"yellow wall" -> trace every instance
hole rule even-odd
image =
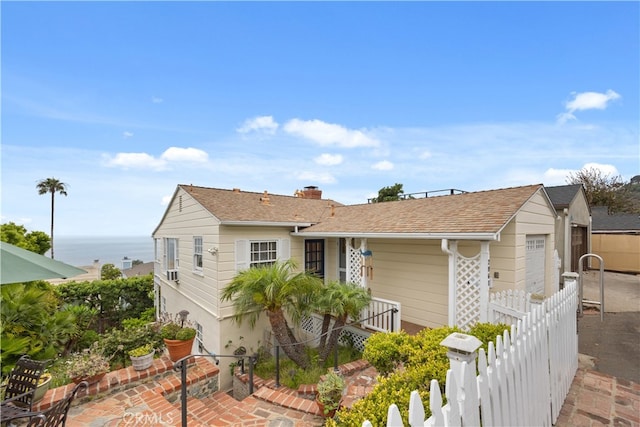
[[[640,273],[640,235],[614,234],[592,234],[591,238],[592,246],[592,253],[596,254],[602,257],[604,262],[604,268],[607,270],[626,272]],[[594,269],[600,266],[593,265]]]

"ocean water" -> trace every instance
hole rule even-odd
[[[60,237],[54,236],[54,253],[55,259],[77,267],[90,266],[97,259],[101,265],[110,263],[120,268],[124,257],[134,260],[140,259],[144,262],[150,262],[154,260],[154,246],[153,239],[149,236],[130,236],[108,237],[103,236],[95,237],[88,236],[84,237]],[[50,256],[49,252],[45,255]]]

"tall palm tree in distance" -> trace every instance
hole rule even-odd
[[[62,195],[67,196],[67,188],[68,184],[62,182],[55,178],[49,178],[41,180],[37,183],[37,189],[39,194],[42,195],[47,193],[51,193],[51,228],[50,232],[51,242],[51,258],[54,259],[54,206],[55,194],[58,193]]]

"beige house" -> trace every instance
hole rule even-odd
[[[155,282],[158,311],[173,313],[186,309],[197,324],[201,342],[208,350],[217,354],[229,354],[233,349],[224,349],[229,340],[236,344],[242,335],[249,348],[268,338],[266,320],[252,331],[231,322],[232,306],[220,303],[220,292],[239,270],[280,259],[296,259],[300,268],[314,271],[327,282],[333,280],[356,282],[370,289],[374,300],[364,316],[380,315],[363,324],[372,330],[388,330],[415,325],[435,327],[447,324],[464,327],[486,319],[489,291],[518,289],[550,296],[558,287],[553,260],[555,240],[556,213],[543,186],[539,185],[390,202],[346,206],[331,200],[321,199],[321,192],[313,186],[289,196],[179,185],[159,225],[153,233],[156,246]]]
[[[591,213],[584,188],[581,184],[545,187],[559,218],[556,224],[556,248],[559,258],[561,272],[577,272],[579,257],[591,252],[591,236],[592,228]]]

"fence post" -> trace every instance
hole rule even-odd
[[[577,281],[578,283],[579,274],[575,272],[566,272],[562,274],[563,279],[564,283],[563,289],[564,288],[568,287],[570,283],[575,282],[577,287],[578,286]],[[578,295],[578,311],[581,315],[581,311],[582,297],[581,290],[582,289],[578,288],[577,297]]]
[[[475,362],[477,355],[477,350],[483,343],[476,337],[466,334],[457,332],[450,334],[439,344],[448,348],[447,356],[450,361],[450,368],[455,377],[456,383],[459,387],[464,384],[463,377],[463,362],[467,362],[467,364],[474,367],[476,366]]]

